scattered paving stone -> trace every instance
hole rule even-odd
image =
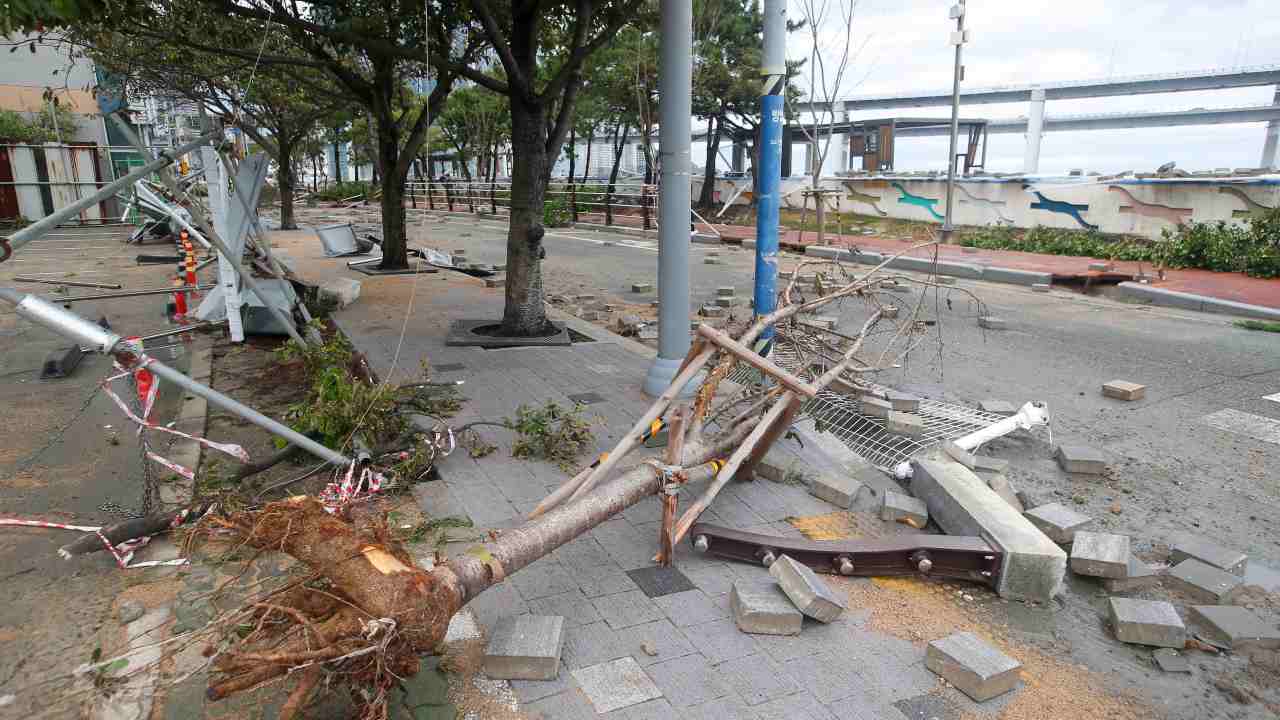
[[[713,257],[709,256],[704,258],[704,264],[711,265],[717,265],[722,263],[718,257]]]
[[[660,301],[658,300],[654,300],[649,303],[650,308],[655,308],[655,309],[660,307]]]
[[[809,493],[842,509],[850,509],[863,485],[860,481],[849,475],[830,473],[822,473],[815,476],[809,486]]]
[[[1153,659],[1159,668],[1165,672],[1170,672],[1191,673],[1191,668],[1190,663],[1187,658],[1176,650],[1171,648],[1161,648],[1153,652]]]
[[[661,692],[633,657],[628,656],[620,659],[579,669],[572,673],[582,691],[594,707],[597,713],[602,714],[661,697]]]
[[[918,439],[923,437],[925,428],[924,421],[920,416],[904,412],[890,411],[886,419],[886,431],[895,434]]]
[[[1107,462],[1105,456],[1098,450],[1085,446],[1061,445],[1057,449],[1056,458],[1059,464],[1066,472],[1073,473],[1099,475],[1105,472]]]
[[[1070,558],[1070,567],[1075,574],[1106,578],[1122,578],[1126,576],[1130,554],[1130,541],[1128,536],[1114,534],[1083,531],[1077,531],[1074,537]]]
[[[731,588],[730,607],[737,627],[743,632],[753,634],[782,635],[797,635],[801,631],[803,616],[777,583],[769,581],[736,580]]]
[[[1226,602],[1232,592],[1243,583],[1243,579],[1197,560],[1189,558],[1173,566],[1166,577],[1166,582],[1169,587],[1179,590],[1194,600],[1203,603],[1214,603],[1221,604]]]
[[[800,318],[799,323],[803,325],[831,330],[835,328],[838,322],[838,318],[831,316],[815,316],[811,317]]]
[[[892,409],[896,411],[913,413],[919,410],[921,399],[914,395],[893,390],[889,390],[886,394],[886,399],[890,402]]]
[[[983,316],[978,318],[978,324],[980,328],[995,330],[1001,330],[1008,328],[1008,322],[1006,319],[992,316]]]
[[[999,473],[1006,473],[1010,464],[1008,460],[1001,458],[996,458],[987,456],[975,455],[973,468],[976,472]]]
[[[893,707],[897,708],[902,716],[910,720],[959,720],[966,715],[954,702],[939,694],[931,693],[925,693],[920,695],[894,702]]]
[[[637,334],[637,338],[642,341],[649,340],[655,341],[659,339],[659,329],[655,327],[647,326],[640,329],[640,330]]]
[[[1269,624],[1249,608],[1234,606],[1208,605],[1193,605],[1188,608],[1191,620],[1199,626],[1208,639],[1233,650],[1270,649],[1280,649],[1280,630]]]
[[[1190,536],[1184,536],[1174,542],[1170,550],[1170,563],[1175,565],[1189,558],[1194,559],[1229,573],[1243,577],[1246,573],[1248,558],[1246,554],[1225,547],[1203,538]]]
[[[934,278],[934,282],[939,285],[956,285],[956,278],[949,276],[938,276]]]
[[[897,305],[884,305],[881,309],[882,317],[886,319],[893,319],[898,317],[900,309]]]
[[[862,415],[869,417],[874,417],[887,419],[892,411],[892,405],[887,400],[863,395],[860,404],[860,411]]]
[[[928,511],[926,503],[922,500],[908,495],[891,491],[883,493],[880,518],[886,521],[897,521],[901,519],[912,520],[915,527],[923,527],[928,521]]]
[[[726,308],[721,307],[714,305],[703,305],[699,311],[699,314],[705,317],[714,318],[725,317],[728,313]]]
[[[781,588],[801,612],[810,617],[825,623],[833,622],[846,608],[845,601],[836,593],[808,567],[785,555],[781,555],[769,568],[770,575],[775,578]]]
[[[1110,578],[1104,579],[1104,589],[1110,593],[1118,593],[1131,592],[1156,586],[1160,584],[1161,576],[1157,570],[1131,554],[1127,566],[1126,576],[1122,578]]]
[[[732,307],[734,303],[734,297],[716,297],[715,300],[715,304],[716,306],[725,308]]]
[[[582,319],[588,321],[597,321],[600,317],[600,312],[596,310],[581,310],[578,315]]]
[[[134,600],[127,599],[120,602],[117,613],[119,619],[121,623],[126,625],[138,619],[144,614],[145,610],[144,606],[140,603]]]
[[[1093,522],[1092,518],[1079,513],[1059,503],[1052,503],[1026,510],[1024,516],[1054,542],[1060,544],[1072,544],[1077,531],[1084,530],[1091,526]]]
[[[633,283],[630,290],[634,293],[648,293],[653,291],[654,287],[651,283]]]
[[[1121,400],[1132,401],[1140,400],[1144,397],[1146,386],[1126,381],[1118,380],[1114,380],[1103,384],[1102,391],[1104,396]]]
[[[1031,286],[1032,292],[1043,293],[1049,293],[1051,288],[1050,284],[1042,283],[1036,283]]]
[[[563,638],[564,618],[559,616],[543,616],[526,614],[503,618],[494,626],[483,660],[484,673],[491,678],[500,679],[551,680],[558,676]]]
[[[1019,679],[1020,662],[985,643],[970,632],[960,632],[929,643],[925,661],[926,667],[979,703],[1013,690]]]
[[[575,296],[574,295],[574,300],[581,303],[584,302],[592,302],[596,300],[596,295],[592,294],[580,294]]]
[[[490,288],[497,288],[505,286],[505,277],[489,277],[484,279],[485,287]]]
[[[982,411],[996,415],[1009,416],[1016,414],[1019,410],[1012,403],[1001,400],[994,400],[988,399],[980,402],[979,407]]]
[[[723,286],[717,288],[717,297],[731,297],[735,296],[736,292],[735,288],[731,286]]]
[[[1186,630],[1173,605],[1162,601],[1152,601],[1129,598],[1109,598],[1110,618],[1117,640],[1128,643],[1181,649],[1186,643]]]

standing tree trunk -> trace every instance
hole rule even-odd
[[[716,124],[717,117],[711,116],[708,123],[707,149],[703,181],[698,202],[699,207],[706,209],[712,208],[714,201],[716,159],[718,154],[719,144],[719,132],[721,125]]]
[[[403,174],[383,171],[380,176],[381,197],[380,204],[383,222],[383,238],[382,243],[383,259],[378,268],[386,270],[407,268],[406,212],[403,201],[404,179],[407,174],[407,165]],[[399,159],[399,138],[394,121],[389,115],[385,117],[379,117],[376,140],[378,157],[374,165],[384,168],[397,168]]]
[[[543,299],[543,286],[540,261],[545,254],[542,242],[545,233],[542,214],[548,177],[545,117],[545,106],[512,96],[510,102],[514,156],[511,177],[510,215],[507,248],[507,275],[504,313],[501,329],[503,335],[528,337],[545,335],[549,330]]]
[[[585,185],[589,177],[592,147],[594,140],[595,125],[589,129],[587,137],[587,143],[583,169],[582,177],[582,181]]]
[[[569,185],[568,187],[571,206],[571,219],[575,224],[578,220],[578,214],[575,177],[575,165],[577,153],[576,140],[576,128],[572,127],[570,129],[569,145],[570,149],[569,156],[568,179]]]
[[[613,218],[612,205],[612,200],[623,154],[625,150],[629,132],[629,123],[624,121],[619,128],[615,129],[615,138],[613,142],[614,157],[609,179],[609,183],[606,189],[605,202],[606,225],[612,225]]]
[[[295,177],[292,156],[295,145],[284,137],[279,137],[277,141],[277,184],[279,193],[280,213],[280,230],[293,230],[297,228],[294,216],[293,198]]]

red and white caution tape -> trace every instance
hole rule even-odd
[[[367,467],[360,468],[357,476],[357,464],[354,460],[344,472],[340,470],[341,479],[329,483],[320,495],[320,501],[328,512],[333,513],[342,507],[351,503],[368,499],[381,490],[386,479],[383,475]]]

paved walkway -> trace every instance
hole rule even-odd
[[[690,582],[682,592],[650,597],[634,579],[651,564],[661,515],[657,500],[640,503],[494,587],[467,606],[486,629],[503,616],[527,613],[564,615],[567,629],[560,678],[553,682],[512,681],[512,687],[528,717],[563,718],[597,717],[593,703],[580,688],[581,670],[632,657],[661,694],[608,714],[612,717],[681,718],[843,718],[903,720],[914,706],[939,693],[956,712],[994,713],[1003,703],[976,704],[940,683],[924,666],[924,646],[868,628],[869,611],[854,609],[830,626],[809,622],[801,635],[789,638],[741,634],[730,617],[729,592],[733,582],[768,580],[766,569],[695,555],[686,541],[677,550],[677,567]],[[444,346],[447,327],[454,318],[499,318],[503,292],[454,272],[431,275],[371,278],[350,274],[364,281],[361,298],[334,318],[381,377],[409,378],[426,358],[438,379],[463,379],[466,402],[455,422],[510,416],[520,403],[571,402],[574,395],[594,392],[601,400],[585,407],[597,420],[598,449],[610,448],[650,402],[638,391],[652,351],[572,318],[572,326],[599,339],[563,348],[476,349]],[[478,526],[509,527],[566,477],[550,464],[512,460],[505,431],[485,433],[500,449],[478,461],[459,450],[439,465],[444,482],[419,485],[416,494],[430,515],[467,514]],[[721,493],[702,519],[750,531],[800,537],[787,518],[825,516],[837,509],[797,486],[760,480],[733,485]],[[321,259],[315,237],[307,233],[276,233],[277,242],[310,281],[349,273],[342,260]],[[879,534],[911,531],[864,515],[864,531]],[[411,296],[414,304],[406,324],[405,306]],[[796,469],[812,472],[802,459]],[[970,591],[995,599],[975,586]],[[689,498],[703,487],[690,487]]]

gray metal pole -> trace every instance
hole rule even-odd
[[[1024,158],[1023,174],[1034,174],[1038,172],[1046,99],[1046,92],[1041,88],[1034,88],[1031,92]]]
[[[1265,133],[1264,146],[1259,166],[1266,169],[1277,169],[1277,154],[1280,147],[1280,120],[1270,120],[1266,128]],[[1277,84],[1273,100],[1273,105],[1280,106],[1280,85]]]
[[[71,312],[38,297],[9,288],[0,288],[0,298],[14,305],[19,315],[105,355],[121,352],[117,346],[122,340],[121,336]],[[326,461],[339,465],[351,463],[350,459],[243,404],[193,380],[185,374],[151,357],[147,368],[162,378],[207,401],[283,438],[289,442]]]
[[[660,160],[661,164],[658,289],[659,293],[659,352],[644,381],[643,390],[653,396],[659,395],[669,386],[690,346],[690,273],[689,269],[691,200],[692,30],[692,8],[689,0],[661,0],[660,76]]]
[[[963,72],[962,51],[965,40],[965,0],[957,0],[957,4],[951,8],[949,15],[957,21],[956,31],[952,34],[952,42],[955,46],[955,55],[950,136],[950,145],[948,160],[945,214],[942,232],[942,240],[944,244],[951,242],[953,233],[952,218],[955,166],[957,150],[960,86]]]
[[[158,159],[154,159],[119,179],[104,186],[97,192],[70,205],[24,228],[5,239],[0,239],[0,262],[6,260],[12,252],[47,233],[55,227],[87,208],[114,196],[123,188],[158,170],[162,169],[173,163],[176,157],[199,147],[216,137],[215,133],[209,133],[171,152],[167,152]]]

